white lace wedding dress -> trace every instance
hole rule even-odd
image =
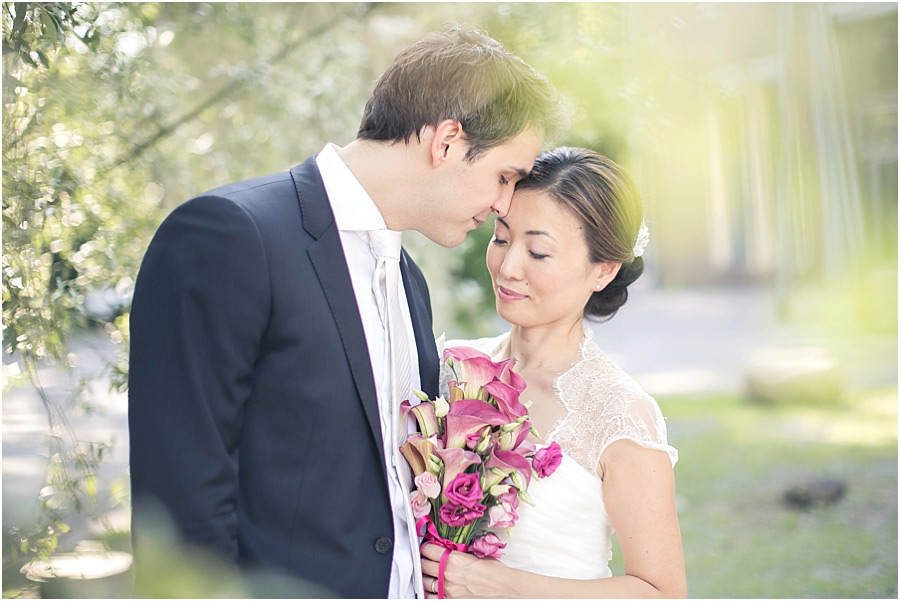
[[[612,555],[611,538],[614,531],[604,506],[602,481],[596,473],[600,456],[608,445],[618,440],[628,439],[648,448],[665,451],[674,465],[677,460],[677,450],[668,445],[665,422],[657,403],[599,349],[593,340],[593,330],[585,324],[585,336],[580,346],[581,360],[557,377],[553,385],[566,413],[544,437],[544,445],[556,440],[563,452],[562,462],[554,474],[543,480],[532,480],[528,491],[535,503],[534,508],[522,502],[518,507],[519,518],[512,537],[507,537],[505,530],[498,530],[498,535],[506,544],[501,561],[511,567],[549,576],[576,579],[592,579],[610,577],[609,561]],[[491,356],[494,361],[504,360],[498,354],[506,348],[509,332],[493,338],[446,341],[446,347],[467,346]],[[442,384],[449,377],[446,372],[442,377]]]

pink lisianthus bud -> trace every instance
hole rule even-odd
[[[434,499],[440,495],[440,484],[435,476],[428,472],[425,472],[415,477],[414,482],[419,491],[423,493],[427,498]]]
[[[502,495],[509,494],[511,486],[505,483],[502,483],[491,486],[489,490],[490,495],[497,499],[499,499]]]
[[[473,507],[468,508],[450,503],[445,503],[439,508],[438,517],[441,522],[451,527],[458,527],[467,525],[481,518],[485,510],[485,506],[479,503],[475,503]]]
[[[507,503],[499,503],[488,508],[488,528],[499,527],[512,527],[518,519],[518,516],[513,508]]]
[[[553,441],[550,445],[537,451],[532,458],[532,466],[539,478],[545,478],[552,474],[560,465],[562,458],[562,454],[559,445]]]
[[[479,503],[483,496],[480,484],[480,476],[476,473],[461,473],[448,483],[444,493],[449,503],[471,509],[474,505]]]
[[[480,558],[490,557],[493,558],[498,558],[502,555],[501,551],[506,545],[501,541],[497,535],[489,532],[482,536],[475,538],[469,547],[469,552]]]
[[[418,519],[429,514],[431,510],[431,504],[423,492],[419,490],[416,490],[411,493],[410,500],[413,516]]]

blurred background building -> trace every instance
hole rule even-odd
[[[645,133],[637,127],[630,148],[650,202],[660,241],[655,258],[657,275],[663,284],[691,284],[743,280],[775,282],[783,296],[794,280],[812,276],[849,277],[868,266],[886,264],[897,258],[897,5],[889,3],[754,3],[731,5],[658,5],[630,4],[624,7],[624,24],[636,71],[661,74],[659,94],[653,98],[668,117],[665,130]],[[664,77],[685,72],[697,74],[697,78]]]

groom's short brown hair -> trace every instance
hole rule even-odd
[[[359,139],[408,143],[413,134],[418,138],[423,128],[438,125],[443,119],[459,120],[469,146],[466,159],[472,160],[485,150],[501,144],[530,127],[545,140],[555,137],[566,121],[567,115],[558,93],[543,76],[484,33],[454,23],[420,39],[401,51],[378,80],[365,108],[358,134]]]

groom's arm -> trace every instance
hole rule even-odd
[[[214,550],[229,559],[237,559],[237,501],[238,479],[237,453],[244,406],[251,392],[253,368],[268,318],[270,291],[265,255],[258,231],[248,213],[228,199],[202,196],[180,206],[161,225],[146,253],[136,284],[130,319],[131,339],[129,389],[129,418],[132,496],[138,525],[151,505],[160,503],[186,540]]]

